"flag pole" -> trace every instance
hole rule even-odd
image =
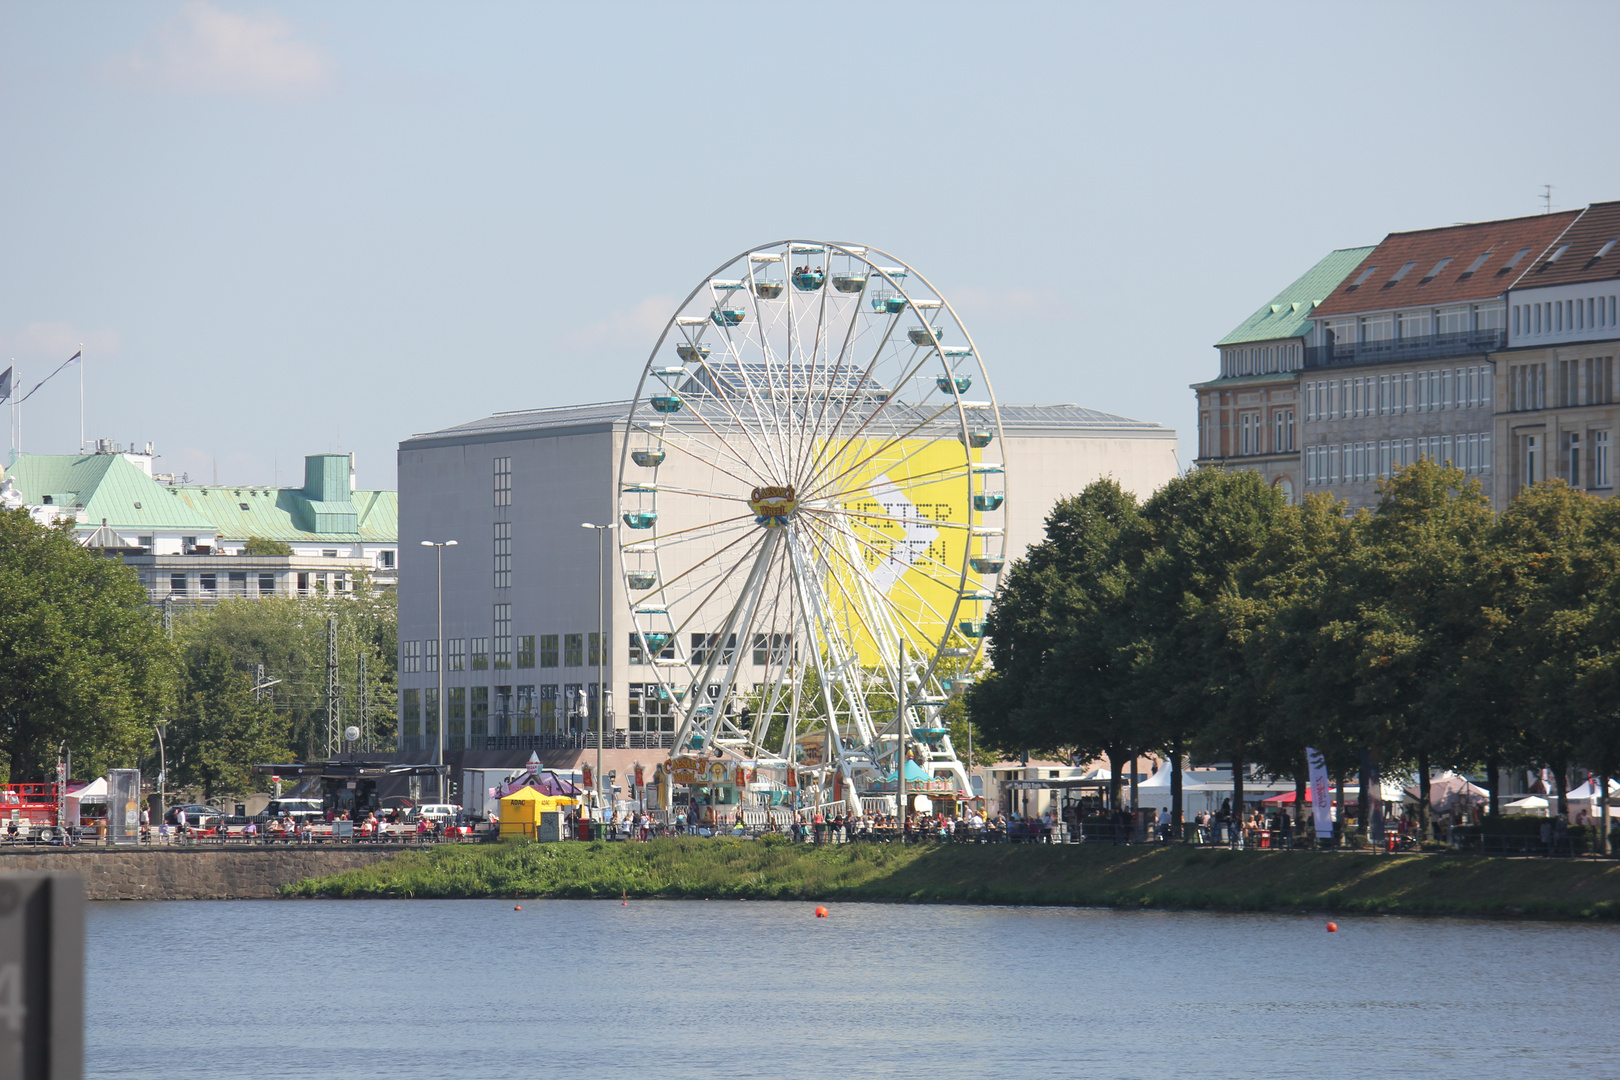
[[[79,450],[81,455],[85,452],[84,371],[84,361],[82,357],[83,344],[79,344],[79,374],[80,420],[81,436]]]

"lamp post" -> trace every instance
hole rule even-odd
[[[436,715],[436,741],[434,751],[434,764],[437,768],[438,803],[444,804],[448,802],[448,787],[444,764],[445,736],[444,669],[442,591],[442,556],[444,547],[457,546],[458,542],[453,539],[441,542],[422,540],[420,545],[436,548],[436,587],[437,643],[435,661],[437,684],[435,707]]]
[[[605,669],[608,643],[606,636],[605,616],[606,602],[605,565],[607,539],[609,531],[615,528],[614,524],[598,525],[586,521],[581,528],[596,530],[599,540],[598,597],[599,601],[598,636],[598,655],[597,746],[596,767],[593,777],[599,797],[603,780],[602,765],[603,725],[606,709]]]
[[[158,775],[159,801],[157,812],[157,820],[151,823],[155,825],[160,824],[166,811],[166,754],[164,742],[164,731],[168,721],[164,721],[154,725],[154,730],[159,744],[160,754],[160,770]]]

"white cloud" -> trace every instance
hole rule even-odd
[[[141,84],[181,93],[262,96],[294,96],[310,94],[330,85],[336,64],[320,46],[295,39],[292,24],[273,14],[230,13],[203,0],[189,0],[164,24],[147,47],[113,61],[114,72]]]
[[[604,320],[574,329],[563,335],[560,343],[567,349],[583,353],[597,353],[610,350],[631,350],[638,353],[650,352],[657,337],[676,309],[677,301],[672,297],[657,295],[644,298],[632,309],[612,313]]]
[[[90,356],[116,354],[121,344],[121,337],[117,331],[108,329],[84,331],[77,328],[70,322],[36,322],[28,324],[14,334],[0,335],[0,363],[9,364],[12,357],[51,362],[65,360],[82,347]]]

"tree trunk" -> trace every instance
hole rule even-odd
[[[1419,751],[1417,764],[1419,775],[1419,796],[1418,819],[1420,840],[1432,841],[1430,760],[1427,750]]]
[[[1110,814],[1117,814],[1121,808],[1120,798],[1121,778],[1121,766],[1125,763],[1124,751],[1118,748],[1108,748],[1107,753],[1110,765],[1109,794],[1109,804],[1108,809]]]
[[[1568,819],[1568,766],[1567,761],[1560,761],[1554,765],[1553,771],[1557,794],[1557,813]]]
[[[1232,764],[1233,787],[1232,826],[1235,836],[1241,837],[1242,833],[1244,809],[1244,776],[1243,751],[1241,747],[1234,754]]]
[[[1333,821],[1337,824],[1336,837],[1342,840],[1344,833],[1345,787],[1344,771],[1340,769],[1336,774],[1336,807]]]
[[[1372,758],[1370,749],[1362,749],[1360,753],[1360,761],[1357,835],[1364,837],[1369,836],[1369,830],[1373,793],[1371,789],[1373,782]]]
[[[1600,834],[1597,844],[1597,849],[1601,855],[1609,855],[1609,812],[1608,797],[1610,778],[1604,774],[1600,779],[1599,795],[1600,799]]]
[[[1294,825],[1296,832],[1302,832],[1305,826],[1304,811],[1307,795],[1307,772],[1296,770],[1295,775]]]
[[[1130,807],[1133,814],[1139,811],[1139,774],[1138,759],[1135,755],[1137,751],[1132,751],[1133,755],[1130,760]]]
[[[1487,774],[1487,786],[1489,794],[1488,815],[1494,818],[1500,814],[1500,771],[1497,759],[1493,756],[1487,758],[1486,764]]]
[[[1170,766],[1172,770],[1171,777],[1171,821],[1173,838],[1180,839],[1183,834],[1183,782],[1181,766],[1182,756],[1182,743],[1179,737],[1172,741]]]

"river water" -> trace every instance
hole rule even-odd
[[[1342,917],[1331,935],[1321,917],[833,903],[825,920],[803,903],[538,901],[451,901],[94,903],[89,918],[87,1076],[95,1080],[360,1080],[544,1080],[551,1077],[964,1077],[1211,1078],[1340,1077],[1531,1078],[1620,1076],[1619,1018],[1620,929],[1601,926]]]

